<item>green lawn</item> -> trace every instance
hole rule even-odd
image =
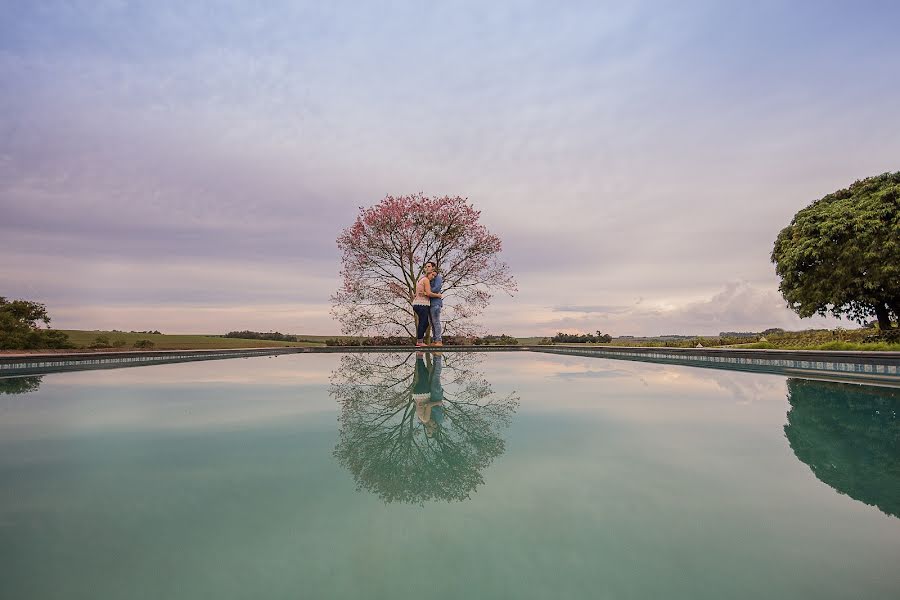
[[[85,348],[93,344],[97,336],[106,336],[113,345],[118,339],[126,342],[122,349],[134,349],[134,343],[140,340],[150,340],[154,344],[152,350],[222,349],[231,348],[324,346],[327,338],[332,336],[303,336],[303,342],[289,342],[228,338],[209,335],[178,335],[135,333],[103,331],[60,330],[68,335],[71,343],[78,348]]]

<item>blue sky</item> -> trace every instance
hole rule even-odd
[[[45,301],[58,327],[217,332],[243,328],[324,334],[338,332],[328,313],[328,297],[338,284],[337,234],[354,219],[357,207],[375,203],[386,194],[467,195],[504,243],[504,256],[521,284],[516,298],[498,298],[483,320],[489,330],[523,335],[599,329],[617,334],[690,333],[835,324],[821,319],[799,320],[783,307],[768,257],[774,237],[800,207],[857,179],[900,168],[900,42],[896,33],[900,5],[889,2],[819,2],[453,3],[145,2],[0,2],[0,295]]]

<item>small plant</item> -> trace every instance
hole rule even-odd
[[[121,339],[116,339],[111,345],[115,348],[121,348],[125,347],[127,343],[126,340],[119,338]]]
[[[94,340],[89,346],[89,348],[96,349],[103,348],[107,348],[111,347],[111,345],[109,337],[104,335],[97,335]]]
[[[153,348],[155,344],[150,340],[146,339],[137,340],[134,344],[134,348],[144,349],[148,349]]]

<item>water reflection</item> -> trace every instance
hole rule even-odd
[[[0,378],[0,394],[22,394],[36,391],[39,389],[41,382],[43,376],[27,376],[25,377],[18,377]]]
[[[790,404],[785,434],[797,458],[809,465],[816,477],[842,494],[878,508],[886,514],[900,517],[900,424],[897,419],[900,408],[900,391],[887,388],[788,378],[788,400]]]
[[[482,357],[475,354],[405,353],[401,354],[350,354],[342,356],[340,366],[331,376],[331,393],[341,404],[339,440],[333,454],[354,476],[358,488],[370,491],[386,502],[423,503],[430,500],[460,501],[468,498],[483,481],[482,471],[505,450],[501,432],[509,425],[519,400],[515,393],[498,396],[478,369]]]

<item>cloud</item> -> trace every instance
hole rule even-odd
[[[158,307],[157,319],[197,305],[261,307],[297,302],[326,316],[302,326],[336,332],[325,310],[340,267],[334,239],[362,207],[392,192],[467,195],[482,212],[482,220],[504,240],[504,257],[521,284],[515,301],[499,298],[484,320],[489,329],[523,334],[604,328],[618,333],[713,332],[763,326],[806,326],[780,304],[768,257],[773,239],[799,207],[860,177],[896,168],[893,157],[900,155],[899,84],[876,75],[900,68],[900,48],[887,16],[838,6],[810,12],[781,5],[729,7],[703,3],[668,8],[645,2],[545,8],[500,2],[378,7],[272,2],[263,10],[238,4],[158,2],[144,4],[53,2],[23,4],[0,27],[0,278],[4,295],[36,296],[52,308],[95,315],[129,302]]]
[[[696,299],[647,298],[628,306],[574,306],[567,307],[530,305],[524,306],[513,300],[502,300],[491,307],[484,320],[494,329],[525,335],[552,335],[560,331],[570,333],[593,332],[599,330],[615,335],[654,335],[671,334],[694,335],[716,335],[723,331],[760,331],[769,328],[801,329],[819,327],[833,327],[844,322],[831,318],[820,317],[801,319],[788,309],[774,286],[759,285],[744,281],[729,283],[706,298]]]
[[[606,306],[602,305],[590,306],[574,305],[572,306],[556,306],[551,309],[555,312],[595,313],[608,314],[620,314],[628,311],[630,307],[626,306]]]

